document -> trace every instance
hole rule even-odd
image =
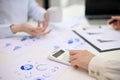
[[[75,34],[70,30],[58,30],[53,29],[52,32],[47,35],[38,37],[33,37],[28,35],[26,36],[23,35],[21,36],[18,35],[15,37],[4,39],[0,39],[0,60],[1,58],[0,65],[0,80],[21,80],[56,80],[61,76],[62,76],[65,71],[66,69],[67,71],[68,66],[49,60],[47,57],[55,51],[59,49],[72,50],[70,49],[83,50],[88,49],[92,50],[90,45],[83,39],[78,36]]]
[[[68,67],[69,66],[64,65],[51,61],[46,58],[43,58],[43,57],[30,54],[25,54],[15,59],[7,65],[4,67],[0,68],[0,80],[57,80],[65,71]],[[45,53],[40,53],[43,54]]]
[[[85,29],[85,28],[80,30],[76,30],[72,31],[74,32],[79,36],[82,38],[91,45],[99,51],[101,52],[115,50],[120,50],[120,31],[118,31],[114,30],[111,26],[105,25],[101,26],[95,27],[93,28],[89,28]]]
[[[6,55],[13,56],[17,57],[25,53],[21,53],[20,54],[21,50],[26,49],[29,47],[32,47],[44,52],[49,54],[53,52],[57,49],[64,49],[68,50],[73,49],[84,49],[88,46],[89,46],[84,40],[75,34],[71,31],[65,30],[66,31],[58,30],[60,31],[54,30],[49,34],[44,36],[43,36],[36,38],[38,37],[26,36],[21,36],[5,39],[0,39],[0,53]]]

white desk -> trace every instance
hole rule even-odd
[[[80,70],[78,71],[75,70],[71,68],[67,71],[66,72],[59,80],[95,80],[88,77],[90,75],[88,75],[83,71]],[[84,10],[85,10],[83,5],[79,6],[80,5],[75,5],[68,7],[65,9],[63,9],[64,15],[63,14],[64,18],[65,19],[71,16],[80,15],[84,15]],[[112,51],[108,52],[100,53],[96,51],[93,51],[94,54],[95,52],[99,54],[97,55],[100,55],[106,57],[115,59],[119,59],[120,61],[120,50],[116,50],[118,51]],[[88,24],[83,24],[79,27],[81,28],[85,27],[89,27],[89,25],[92,26],[106,25],[107,24],[107,20],[89,20],[85,19],[88,21]],[[87,76],[87,78],[84,78],[80,76],[85,76],[83,77]]]
[[[91,77],[83,70],[75,70],[71,67],[69,67],[63,74],[59,76],[58,80],[95,80],[95,79]],[[84,13],[84,8],[83,6],[79,6],[75,5],[75,6],[68,7],[63,9],[63,20],[68,19],[66,18],[78,15],[82,15],[84,14],[83,11]],[[120,58],[120,50],[118,51],[114,51],[102,53],[98,54],[100,53],[96,50],[94,50],[90,51],[96,54],[111,58],[118,59]],[[85,27],[89,27],[89,25],[99,25],[106,24],[106,20],[91,20],[93,21],[88,21],[88,24],[82,24],[80,27],[80,28]],[[13,57],[15,56],[9,57],[3,54],[0,54],[0,65],[6,65],[8,62],[9,64],[9,61],[14,59],[16,57]],[[30,52],[31,50],[30,51],[26,51],[26,53],[34,53],[32,54],[36,53],[36,55],[45,57],[45,58],[49,55],[47,54],[40,54],[40,50],[38,47],[37,49],[39,49],[39,50],[35,51],[36,50],[32,50],[32,52]],[[47,37],[50,37],[47,39],[55,40],[50,38],[52,36],[48,35]],[[42,43],[41,41],[45,40],[44,38],[40,38],[40,42]],[[41,46],[45,47],[47,46],[44,46],[48,44],[44,44]],[[4,64],[5,62],[6,64]]]

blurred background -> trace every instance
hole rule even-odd
[[[68,6],[77,4],[80,5],[78,4],[83,5],[85,1],[86,0],[36,0],[39,4],[47,9],[49,7],[57,6],[64,7],[68,7]]]

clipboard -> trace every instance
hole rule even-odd
[[[100,52],[103,52],[116,50],[120,50],[120,31],[118,31],[114,30],[111,26],[105,25],[103,26],[96,27],[90,28],[84,28],[80,30],[73,30],[74,33],[83,39],[93,47]]]

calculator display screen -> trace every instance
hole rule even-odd
[[[54,54],[52,55],[57,58],[59,56],[65,52],[66,51],[60,50]]]

